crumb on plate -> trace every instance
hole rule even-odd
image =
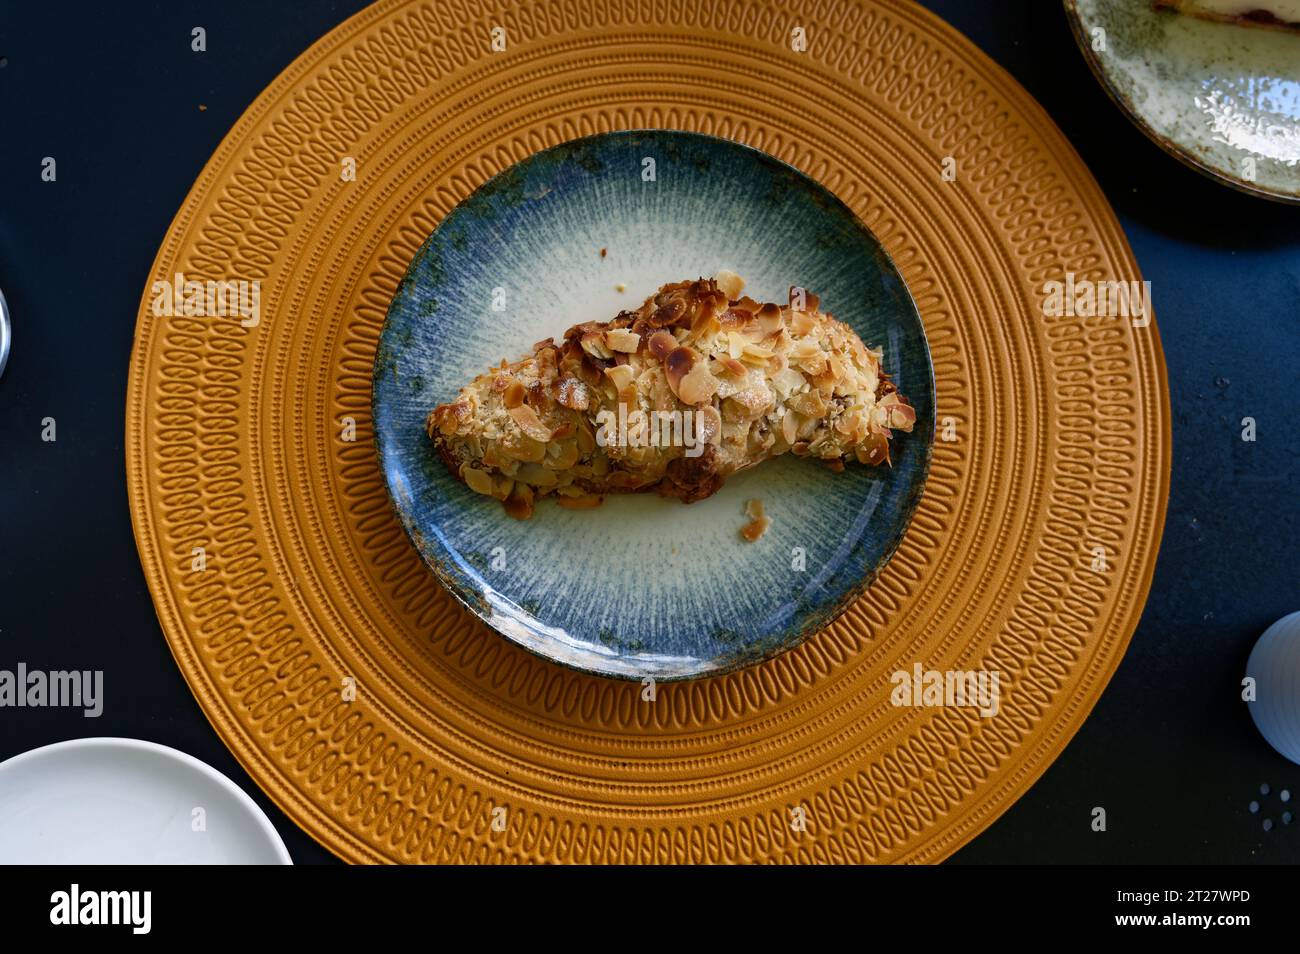
[[[751,543],[756,542],[766,531],[772,523],[771,519],[765,515],[762,500],[755,498],[746,502],[745,515],[750,518],[750,522],[740,529],[740,534],[744,540]]]

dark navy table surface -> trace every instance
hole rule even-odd
[[[339,0],[309,4],[212,1],[125,4],[5,3],[0,15],[0,279],[15,325],[12,356],[0,383],[0,669],[103,669],[106,702],[97,720],[68,709],[0,709],[0,759],[48,743],[86,735],[138,736],[190,752],[238,781],[269,814],[299,864],[333,859],[273,806],[219,741],[170,658],[138,563],[125,492],[123,436],[127,370],[138,300],[164,232],[202,166],[247,104],[308,45],[364,4]],[[1253,728],[1239,686],[1249,649],[1264,627],[1300,606],[1300,520],[1296,497],[1300,461],[1300,211],[1219,188],[1160,152],[1113,107],[1083,63],[1057,2],[1041,1],[930,0],[929,4],[1026,86],[1074,143],[1117,211],[1153,296],[1170,379],[1174,456],[1167,524],[1150,599],[1126,657],[1087,723],[1033,789],[953,859],[957,862],[1300,862],[1300,822],[1262,830],[1283,787],[1300,794],[1300,768],[1273,752]],[[190,29],[207,29],[207,53],[190,52]],[[1272,786],[1260,815],[1247,810],[1263,782]],[[1258,422],[1254,444],[1239,439],[1243,416]],[[1093,807],[1107,809],[1107,832],[1090,830]],[[45,156],[57,159],[57,182],[40,181]],[[41,441],[41,420],[57,419],[57,442]]]

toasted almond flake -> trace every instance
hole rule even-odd
[[[855,450],[855,454],[860,463],[874,466],[889,461],[889,453],[888,440],[883,434],[873,433],[860,445]]]
[[[720,366],[729,374],[736,377],[743,378],[747,376],[748,371],[744,364],[729,355],[721,355],[717,359]]]
[[[790,313],[790,327],[793,333],[800,336],[810,335],[815,329],[817,324],[817,315],[806,311],[795,311]]]
[[[589,405],[589,398],[586,385],[576,378],[569,377],[560,381],[557,392],[556,399],[559,404],[570,409],[582,411],[587,409]]]
[[[658,361],[665,361],[674,349],[678,347],[678,341],[669,331],[656,331],[648,340],[647,347]]]
[[[564,496],[556,498],[556,502],[563,508],[573,510],[588,510],[598,508],[603,502],[603,497],[597,496]]]
[[[764,515],[764,508],[761,499],[753,498],[746,501],[745,514],[752,519],[761,519]]]
[[[781,422],[782,434],[787,444],[793,445],[798,435],[799,420],[796,412],[787,410],[783,417]]]
[[[767,387],[760,386],[748,388],[730,396],[724,403],[724,408],[735,411],[734,416],[740,419],[754,419],[771,407],[773,402],[772,396]]]
[[[763,337],[774,334],[783,329],[781,310],[776,304],[768,303],[762,306],[757,315],[758,328]]]
[[[792,368],[786,368],[772,374],[769,379],[772,386],[783,399],[804,389],[808,386],[806,380],[800,372]]]
[[[605,369],[604,373],[614,386],[616,390],[620,392],[632,385],[635,379],[635,373],[629,365],[615,365]]]
[[[515,479],[537,487],[547,487],[556,485],[558,481],[555,472],[537,463],[525,463],[519,467]]]
[[[916,412],[910,405],[899,404],[888,409],[890,427],[910,433],[916,421]]]
[[[504,392],[502,400],[504,405],[507,410],[517,407],[524,403],[527,392],[521,381],[514,380],[507,387]]]
[[[739,275],[732,271],[723,269],[716,273],[715,282],[719,290],[731,301],[738,299],[744,287],[744,281]]]
[[[591,331],[583,334],[580,341],[582,349],[593,357],[609,361],[614,355],[605,344],[604,335],[599,331]]]
[[[711,406],[705,406],[698,409],[696,413],[696,436],[705,444],[719,444],[722,429],[722,418],[718,410]]]
[[[605,333],[606,344],[613,352],[636,353],[639,347],[641,339],[640,335],[627,329],[611,329]]]
[[[577,463],[580,456],[580,450],[576,441],[564,440],[547,445],[546,466],[559,471],[567,471]]]
[[[544,444],[551,439],[551,430],[542,423],[535,410],[530,405],[524,404],[508,410],[509,415],[519,428],[529,437],[538,442]]]
[[[525,484],[516,483],[504,503],[505,508],[507,513],[516,519],[522,520],[529,519],[533,512],[534,494],[532,489]]]
[[[698,354],[689,347],[680,345],[667,354],[664,360],[664,370],[670,388],[678,398],[682,399],[680,389],[681,383],[688,373],[692,371],[698,362]]]
[[[471,490],[484,495],[491,495],[493,491],[493,484],[491,476],[487,472],[463,464],[460,471],[462,477]]]
[[[681,378],[678,389],[678,397],[684,403],[692,405],[701,404],[710,400],[716,392],[718,387],[718,382],[709,371],[706,362],[697,362],[688,373]]]
[[[826,413],[828,406],[818,391],[809,391],[798,395],[790,400],[789,406],[801,414],[811,417],[821,417]]]
[[[511,461],[526,462],[539,462],[544,459],[546,446],[543,442],[521,431],[507,434],[500,439],[496,446],[501,456]],[[523,405],[523,409],[532,410],[527,405]]]

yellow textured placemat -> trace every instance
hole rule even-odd
[[[1149,587],[1167,497],[1170,450],[1167,384],[1155,324],[1043,315],[1044,281],[1140,278],[1112,211],[1067,141],[1021,87],[942,22],[910,4],[625,2],[453,3],[378,3],[311,47],[256,100],[219,147],[172,224],[150,279],[259,281],[259,324],[248,328],[236,317],[154,315],[155,292],[146,288],[137,329],[127,408],[127,460],[134,529],[160,620],[178,663],[214,727],[260,785],[297,822],[338,855],[354,861],[938,861],[983,829],[1035,780],[1078,728],[1122,656]],[[831,627],[780,658],[723,678],[660,686],[652,703],[639,685],[590,677],[542,662],[486,629],[440,589],[402,533],[387,501],[369,430],[371,361],[388,303],[414,251],[446,212],[490,176],[541,148],[594,132],[637,126],[695,130],[743,141],[801,168],[839,195],[880,237],[914,292],[934,352],[940,429],[926,495],[899,551],[869,593]],[[925,670],[997,670],[1002,678],[999,714],[982,719],[971,708],[892,706],[890,675],[920,663]]]

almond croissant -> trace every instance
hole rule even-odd
[[[819,310],[818,297],[793,287],[787,307],[741,297],[742,279],[723,271],[715,278],[666,284],[634,311],[624,311],[610,322],[589,322],[571,327],[558,345],[551,338],[534,345],[532,354],[510,365],[503,361],[462,389],[455,401],[435,407],[426,420],[427,433],[450,471],[475,491],[498,498],[513,516],[527,519],[537,498],[552,494],[563,507],[597,507],[604,494],[654,490],[689,503],[714,494],[729,475],[786,452],[818,459],[839,471],[847,458],[872,466],[888,462],[891,430],[911,431],[916,412],[880,370],[881,351],[867,349],[852,329]]]

